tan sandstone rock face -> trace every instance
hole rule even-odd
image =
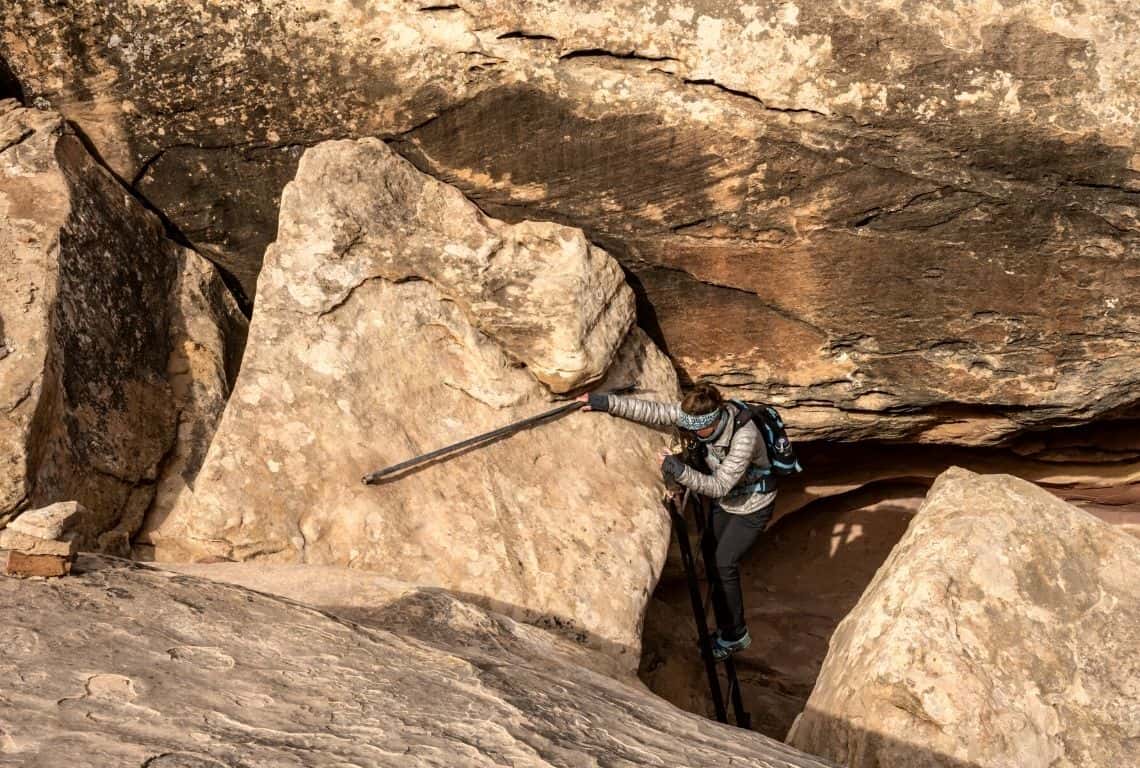
[[[1140,587],[1140,541],[1023,481],[1007,476],[979,476],[954,467],[940,477],[905,534],[853,610],[837,628],[815,689],[787,740],[794,746],[850,766],[972,766],[998,768],[1032,765],[1100,767],[1139,764],[1140,752],[1135,736],[1140,730]]]
[[[11,100],[0,103],[0,457],[0,526],[24,509],[74,499],[87,509],[75,531],[80,548],[125,552],[154,495],[156,483],[167,484],[166,459],[192,452],[191,439],[177,437],[178,422],[217,420],[220,402],[211,415],[177,391],[168,368],[187,324],[210,326],[216,336],[244,333],[244,322],[211,264],[166,239],[160,222],[131,197],[90,155],[57,114],[22,108]],[[195,275],[200,289],[216,291],[220,302],[232,312],[230,328],[208,313],[189,320],[171,308],[182,292],[180,274]],[[224,379],[214,384],[198,378],[195,386],[223,391]]]
[[[0,670],[0,762],[16,765],[65,765],[80,768],[145,765],[149,768],[287,768],[504,766],[571,768],[584,765],[779,768],[829,768],[829,763],[757,734],[736,731],[676,709],[645,690],[587,670],[541,631],[479,609],[441,591],[398,591],[358,623],[288,600],[208,580],[82,555],[71,577],[50,583],[0,578],[1,640]]]
[[[822,439],[886,438],[975,445],[993,443],[1028,427],[1062,425],[1133,408],[1137,323],[1140,72],[1133,54],[1140,16],[1132,0],[1018,0],[1000,3],[799,0],[795,2],[468,0],[458,3],[326,3],[313,0],[78,0],[63,7],[49,0],[25,0],[0,20],[0,50],[28,98],[45,98],[82,127],[117,171],[253,292],[264,247],[273,239],[279,196],[304,147],[329,138],[381,136],[421,168],[457,186],[492,216],[511,221],[538,219],[578,226],[633,273],[647,328],[688,378],[702,377],[785,406],[799,434]]]
[[[180,273],[172,290],[171,345],[166,372],[179,417],[175,444],[163,463],[151,507],[132,541],[137,545],[152,546],[149,533],[160,525],[185,496],[191,494],[194,480],[203,463],[237,376],[248,331],[248,322],[213,266],[207,260],[186,252],[182,257]]]
[[[310,286],[298,280],[284,288],[301,312],[327,314],[346,301],[361,284],[379,277],[394,283],[417,279],[426,280],[448,300],[455,303],[481,332],[498,340],[504,351],[555,392],[561,393],[597,382],[608,369],[634,322],[634,298],[617,263],[600,249],[590,244],[579,230],[546,222],[524,222],[513,226],[488,218],[456,189],[424,175],[379,140],[328,143],[306,161],[303,179],[283,209],[277,249],[280,270],[287,273],[310,272]],[[318,190],[322,197],[317,205],[309,196]]]
[[[602,361],[612,360],[598,389],[635,385],[642,397],[675,398],[677,380],[668,362],[637,328],[627,334],[629,296],[611,259],[562,226],[529,223],[511,227],[487,219],[454,190],[423,176],[379,141],[329,142],[307,152],[283,199],[280,238],[269,251],[241,375],[193,492],[151,536],[163,561],[214,556],[356,566],[414,583],[443,586],[517,616],[568,632],[637,664],[641,618],[665,555],[669,532],[655,454],[666,440],[648,428],[579,412],[374,487],[360,485],[362,474],[550,409],[558,402],[540,379],[564,386],[588,384]],[[561,284],[563,295],[541,316],[542,301]]]

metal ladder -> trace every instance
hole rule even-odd
[[[710,505],[693,500],[690,490],[686,490],[679,501],[675,494],[669,497],[666,504],[680,549],[694,616],[701,654],[706,670],[711,697],[714,703],[716,720],[728,724],[728,705],[731,701],[734,723],[737,727],[751,729],[751,715],[745,710],[735,664],[731,655],[720,664],[724,671],[727,694],[723,696],[719,665],[712,655],[712,642],[707,620],[708,608],[715,597],[713,583],[716,578],[715,559],[716,542],[712,530]],[[707,593],[702,597],[698,573],[690,539],[687,512],[693,510],[705,573],[709,584]]]

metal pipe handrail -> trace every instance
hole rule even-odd
[[[579,401],[574,401],[545,412],[435,450],[365,475],[361,478],[361,482],[366,485],[375,484],[385,477],[396,473],[474,446],[497,439],[564,414],[584,407],[587,403]],[[630,391],[633,387],[625,387],[606,394],[615,394]]]

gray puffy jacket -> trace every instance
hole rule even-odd
[[[735,430],[735,405],[726,404],[722,418],[726,422],[722,431],[714,441],[706,444],[708,448],[706,463],[712,474],[707,474],[687,466],[676,480],[682,485],[700,494],[717,500],[727,513],[748,514],[766,507],[775,500],[776,492],[763,493],[751,487],[759,478],[757,471],[770,465],[765,444],[756,425],[750,421]],[[610,395],[608,399],[608,411],[613,415],[648,425],[663,426],[677,426],[678,419],[684,414],[679,403],[662,403],[630,397]]]

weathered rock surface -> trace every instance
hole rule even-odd
[[[955,468],[940,477],[907,531],[851,613],[836,629],[821,674],[805,711],[789,733],[788,743],[850,766],[967,766],[1012,768],[1025,765],[1092,766],[1134,765],[1140,762],[1140,592],[1134,576],[1140,571],[1140,541],[1024,482],[1008,476],[980,476]]]
[[[27,507],[44,506],[60,500],[76,500],[88,510],[75,530],[80,548],[124,552],[150,503],[167,456],[188,450],[175,431],[192,407],[171,387],[172,342],[180,337],[180,321],[170,305],[177,301],[180,271],[194,272],[224,291],[212,265],[166,239],[161,224],[98,165],[57,114],[17,107],[14,101],[0,102],[0,457],[0,526]],[[200,317],[194,323],[214,323],[215,317]]]
[[[151,546],[150,531],[161,525],[182,498],[192,493],[194,480],[203,463],[237,376],[243,354],[249,324],[213,266],[206,260],[187,252],[182,258],[181,269],[172,291],[170,350],[166,372],[179,418],[175,442],[162,467],[148,513],[133,540],[136,545]]]
[[[377,609],[367,627],[287,600],[207,580],[83,555],[72,577],[51,583],[0,579],[0,610],[8,618],[0,628],[0,764],[85,767],[290,766],[582,766],[738,765],[753,768],[826,768],[826,763],[759,735],[736,731],[675,709],[643,689],[580,668],[543,632],[482,611],[438,591],[413,592]]]
[[[64,540],[51,540],[25,534],[6,528],[0,531],[0,550],[11,550],[30,555],[48,555],[64,557],[69,557],[74,555],[78,552],[77,541],[74,537],[68,537]]]
[[[60,502],[36,509],[25,511],[6,525],[5,532],[14,532],[47,540],[58,539],[80,527],[84,517],[91,514],[77,502]]]
[[[690,378],[701,376],[787,405],[800,433],[825,439],[890,438],[973,444],[991,443],[1026,427],[1065,424],[1134,408],[1137,324],[1140,71],[1133,54],[1140,12],[1127,0],[1020,0],[1003,4],[810,0],[740,4],[627,0],[566,4],[543,0],[470,0],[448,4],[287,2],[84,0],[61,6],[49,0],[26,0],[0,19],[0,49],[27,98],[45,98],[81,126],[111,165],[252,292],[264,248],[273,238],[279,195],[305,146],[330,138],[380,135],[430,173],[454,183],[491,215],[509,220],[544,219],[578,226],[634,272],[647,327]]]
[[[159,560],[226,558],[344,565],[376,571],[408,582],[446,587],[516,616],[562,629],[637,664],[641,618],[665,556],[669,534],[655,454],[665,437],[635,424],[577,413],[370,488],[359,484],[362,474],[550,409],[556,400],[540,381],[550,368],[544,361],[536,371],[518,362],[523,345],[563,351],[552,366],[586,383],[581,344],[561,345],[550,328],[614,314],[597,300],[626,304],[623,290],[612,289],[613,261],[563,227],[530,223],[511,228],[479,217],[480,227],[462,225],[477,213],[457,193],[423,177],[379,141],[331,142],[308,151],[283,198],[280,238],[269,250],[242,372],[192,493],[151,535]],[[638,329],[626,335],[602,337],[608,345],[621,342],[600,389],[634,385],[643,397],[676,397],[676,378],[668,362]],[[560,283],[569,287],[547,316],[536,316],[533,297]],[[587,330],[619,331],[607,321],[580,323]],[[478,253],[488,268],[471,267]]]
[[[300,312],[326,314],[338,308],[362,283],[379,278],[395,283],[418,279],[429,281],[447,300],[455,302],[478,330],[497,340],[508,356],[521,363],[553,392],[562,393],[597,382],[610,366],[634,323],[634,297],[618,264],[602,250],[590,244],[581,231],[549,222],[523,222],[511,226],[487,217],[455,188],[426,176],[378,140],[332,142],[310,152],[283,212],[276,248],[280,272],[307,276],[314,284],[310,287],[295,280],[286,287]],[[283,290],[276,283],[267,290]]]
[[[67,575],[70,571],[72,560],[72,555],[30,553],[16,549],[11,550],[0,550],[0,574],[21,578],[52,578]]]
[[[371,572],[335,566],[254,562],[211,562],[207,563],[162,563],[162,569],[233,585],[301,602],[354,622],[382,628],[431,642],[434,629],[446,630],[449,623],[452,634],[464,625],[468,630],[481,627],[490,633],[524,642],[529,654],[558,655],[577,665],[605,675],[632,683],[634,678],[627,666],[620,664],[611,656],[568,640],[557,634],[526,625],[503,621],[440,590],[427,590]],[[496,629],[503,626],[510,627],[506,635]]]

